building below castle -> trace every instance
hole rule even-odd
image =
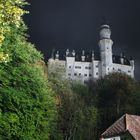
[[[64,78],[74,81],[79,81],[83,83],[84,83],[90,80],[95,80],[105,76],[106,75],[113,72],[118,72],[125,73],[133,78],[134,78],[134,61],[132,58],[128,59],[122,54],[120,56],[112,54],[112,48],[113,42],[111,38],[111,30],[109,25],[105,24],[101,26],[99,34],[100,38],[99,43],[99,47],[100,51],[99,55],[94,53],[94,51],[91,51],[91,53],[87,53],[83,50],[80,56],[73,50],[74,51],[69,51],[67,48],[65,56],[62,60],[58,50],[55,54],[52,54],[52,56],[48,61],[48,69],[49,73],[57,73],[63,77]]]

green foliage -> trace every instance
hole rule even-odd
[[[42,59],[42,55],[34,48],[34,46],[26,41],[26,37],[25,30],[26,32],[26,27],[23,22],[21,16],[26,12],[21,9],[25,3],[23,0],[1,0],[0,3],[1,12],[0,17],[0,38],[4,35],[4,39],[0,43],[0,53],[8,57],[4,62],[0,60],[3,63],[0,63],[0,139],[3,140],[48,140],[55,124],[55,120],[57,116],[56,104],[56,100],[54,94],[51,89],[48,83],[47,78],[44,72],[44,63]]]
[[[75,135],[75,140],[96,140],[97,138],[97,133],[98,127],[97,125],[99,117],[98,110],[95,106],[95,104],[93,100],[94,98],[94,94],[92,93],[87,85],[82,85],[77,83],[73,83],[72,85],[72,89],[76,95],[80,96],[80,100],[83,102],[83,106],[81,106],[81,112],[82,112],[79,125],[77,129],[77,131]]]
[[[54,90],[57,95],[58,99],[58,120],[57,122],[58,124],[56,128],[57,132],[53,133],[53,135],[52,140],[86,140],[84,139],[91,140],[96,139],[96,137],[97,131],[96,133],[97,121],[98,113],[96,108],[92,105],[88,99],[89,94],[88,89],[86,86],[75,83],[72,84],[67,81],[65,81],[59,80],[59,77],[58,76],[53,74],[54,75],[49,75],[49,80],[51,81],[53,90]]]
[[[3,67],[3,71],[1,71],[1,82],[0,93],[1,97],[0,102],[0,107],[1,111],[0,120],[1,127],[0,128],[0,137],[3,139],[9,139],[11,140],[16,138],[19,139],[23,139],[27,140],[34,139],[40,140],[38,139],[46,139],[50,136],[49,135],[53,121],[52,121],[56,112],[54,103],[55,103],[52,92],[48,87],[47,81],[44,78],[42,71],[42,69],[36,66],[28,66],[24,64],[20,64],[20,66],[15,67],[11,66],[7,65],[8,66]]]
[[[56,129],[58,133],[54,133],[56,137],[52,140],[57,140],[61,139],[66,140],[95,140],[99,139],[100,135],[104,131],[121,116],[126,113],[140,115],[140,84],[129,76],[125,74],[117,73],[112,73],[96,81],[92,81],[87,85],[81,85],[75,82],[71,83],[67,81],[63,81],[59,79],[59,76],[54,74],[49,77],[52,83],[52,87],[58,97],[58,110],[59,112],[58,125]]]
[[[51,86],[56,94],[57,94],[58,113],[58,118],[57,122],[56,131],[54,132],[52,132],[52,136],[51,139],[54,140],[70,140],[74,138],[75,132],[77,128],[78,122],[79,124],[80,106],[81,102],[79,100],[77,95],[72,92],[71,87],[71,86],[68,81],[63,81],[59,80],[58,76],[53,74],[54,75],[49,75],[49,79],[51,82]]]
[[[22,20],[21,16],[25,13],[27,13],[26,11],[21,8],[26,4],[28,4],[23,0],[14,0],[16,1],[10,0],[0,0],[0,12],[1,10],[0,15],[0,62],[5,62],[9,61],[9,54],[7,53],[5,53],[5,49],[3,47],[3,42],[4,42],[7,35],[8,34],[14,35],[16,34],[12,34],[12,30],[15,29],[21,31],[21,29],[24,29],[20,27],[23,26],[25,27],[25,25]],[[23,33],[22,31],[21,33]]]

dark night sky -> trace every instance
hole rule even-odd
[[[140,1],[138,0],[31,0],[27,0],[32,4],[26,8],[30,11],[30,14],[24,16],[25,21],[29,29],[28,34],[30,35],[29,39],[37,48],[39,50],[43,53],[46,59],[51,56],[51,50],[54,48],[63,51],[68,48],[78,50],[83,50],[81,49],[89,50],[93,49],[99,52],[98,44],[99,36],[98,34],[100,26],[102,22],[102,17],[106,17],[112,30],[112,40],[114,41],[113,50],[113,54],[119,54],[120,52],[124,52],[126,56],[133,56],[135,63],[135,75],[136,79],[140,80],[140,72],[139,74],[140,66],[140,42],[139,44],[140,38]]]

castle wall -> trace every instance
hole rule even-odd
[[[101,69],[100,62],[100,61],[87,62],[77,61],[73,61],[73,63],[70,63],[66,62],[67,64],[66,77],[71,80],[80,81],[85,82],[90,80],[97,79],[100,77],[101,77],[101,72],[100,67]]]
[[[133,79],[134,77],[134,71],[133,67],[128,65],[118,64],[113,63],[112,68],[112,72],[119,72],[124,73],[132,77]]]

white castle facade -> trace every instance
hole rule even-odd
[[[93,50],[90,54],[86,54],[85,51],[82,51],[80,58],[74,50],[72,51],[66,50],[65,59],[60,59],[60,55],[58,51],[56,52],[55,57],[53,56],[49,59],[48,64],[48,69],[49,73],[57,73],[61,74],[62,77],[73,81],[79,81],[83,83],[84,83],[90,80],[95,80],[109,74],[110,73],[114,72],[118,72],[125,73],[133,78],[134,78],[134,61],[132,58],[129,60],[124,56],[121,54],[120,56],[114,55],[112,54],[112,50],[113,42],[111,38],[111,30],[109,26],[110,25],[105,25],[107,24],[101,26],[99,34],[100,37],[99,44],[100,53],[98,58],[97,59],[96,55]]]

